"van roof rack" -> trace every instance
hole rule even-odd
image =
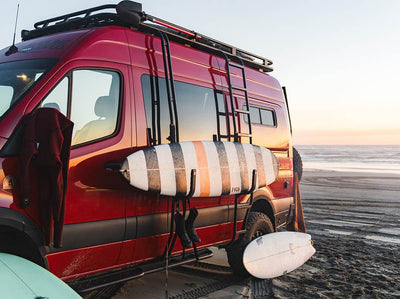
[[[238,48],[183,27],[145,13],[140,3],[125,0],[117,4],[111,4],[99,6],[52,18],[34,23],[34,30],[21,30],[21,36],[23,41],[32,39],[37,37],[70,30],[77,29],[114,25],[127,26],[142,32],[153,33],[157,31],[161,31],[167,34],[170,39],[176,42],[206,51],[222,57],[226,55],[230,58],[243,61],[243,65],[265,72],[269,72],[273,71],[271,60]]]

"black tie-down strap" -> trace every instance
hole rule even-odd
[[[196,242],[200,242],[200,239],[197,234],[194,227],[194,222],[198,214],[198,210],[195,208],[190,208],[190,199],[193,195],[195,190],[196,180],[196,170],[192,168],[191,174],[191,178],[190,191],[188,195],[184,197],[177,196],[173,198],[172,202],[170,224],[170,233],[164,253],[164,256],[168,259],[174,247],[177,238],[179,237],[183,250],[183,257],[184,259],[185,249],[189,248],[193,246],[194,252],[197,259],[198,259],[198,255],[197,251]],[[185,220],[186,216],[187,204],[189,205],[189,217]],[[180,203],[182,203],[182,213],[181,215],[180,208]],[[174,230],[174,222],[175,224],[175,233]]]

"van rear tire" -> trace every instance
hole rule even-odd
[[[230,246],[226,250],[229,263],[234,274],[242,276],[248,276],[249,274],[245,268],[243,264],[243,256],[244,250],[248,244],[254,239],[260,236],[270,233],[274,232],[274,228],[269,218],[266,214],[259,212],[250,212],[247,218],[245,227],[246,233],[244,234]]]

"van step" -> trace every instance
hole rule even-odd
[[[160,259],[144,264],[130,266],[125,268],[104,273],[91,275],[80,279],[69,282],[68,283],[75,291],[82,293],[94,290],[98,288],[105,287],[110,285],[127,281],[133,279],[142,277],[143,275],[159,271],[165,269],[165,260]],[[168,268],[171,268],[193,262],[197,260],[195,254],[192,250],[191,252],[186,252],[184,259],[182,254],[172,256],[168,262]],[[198,255],[199,260],[208,258],[213,256],[213,252],[206,248],[198,250]]]
[[[112,284],[118,283],[133,279],[143,277],[144,273],[141,268],[135,267],[129,267],[129,268],[112,271],[107,273],[94,275],[70,282],[68,282],[69,286],[79,293],[88,292],[99,288],[108,286]]]

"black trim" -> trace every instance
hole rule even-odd
[[[71,224],[64,225],[63,236],[62,238],[63,248],[51,248],[50,253],[70,250],[118,242],[125,240],[129,240],[166,234],[170,232],[169,229],[170,213],[160,213],[158,214],[144,215],[131,217],[97,221]],[[196,227],[205,227],[220,224],[227,223],[229,216],[228,205],[221,206],[199,209],[199,215],[194,223]]]
[[[48,268],[47,261],[45,257],[46,251],[45,247],[43,245],[43,239],[42,234],[38,227],[32,222],[32,220],[25,215],[17,211],[13,210],[9,208],[0,207],[0,226],[9,227],[15,229],[24,233],[30,238],[37,247],[38,251],[42,258],[43,265]],[[1,241],[1,235],[0,238]]]
[[[137,238],[143,238],[158,235],[165,234],[169,232],[169,227],[170,213],[162,213],[160,214],[143,215],[137,217]]]
[[[237,219],[235,220],[239,221],[244,220],[246,216],[247,211],[249,207],[249,205],[247,204],[238,204],[237,211]],[[234,220],[234,213],[229,213],[229,222],[233,222]],[[230,205],[229,207],[229,211],[234,211],[234,205]]]
[[[21,213],[14,210],[8,208],[0,207],[0,226],[5,226],[10,227],[25,233],[32,239],[39,248],[42,247],[43,242],[42,235],[40,231],[36,225],[25,215]]]
[[[98,221],[70,224],[64,225],[62,240],[63,248],[51,248],[50,253],[75,249],[111,243],[120,242],[124,239],[125,229],[125,218],[117,218],[119,219],[114,219]]]
[[[124,240],[131,240],[137,238],[137,217],[129,217],[127,218],[126,219],[126,230]]]
[[[138,216],[137,219],[137,238],[143,238],[158,235],[166,234],[170,232],[169,229],[170,213],[160,213],[162,214],[157,214]],[[195,227],[205,227],[214,225],[218,224],[227,223],[229,213],[228,206],[224,205],[221,206],[199,209],[199,214],[194,223]],[[133,230],[128,227],[127,230]]]

